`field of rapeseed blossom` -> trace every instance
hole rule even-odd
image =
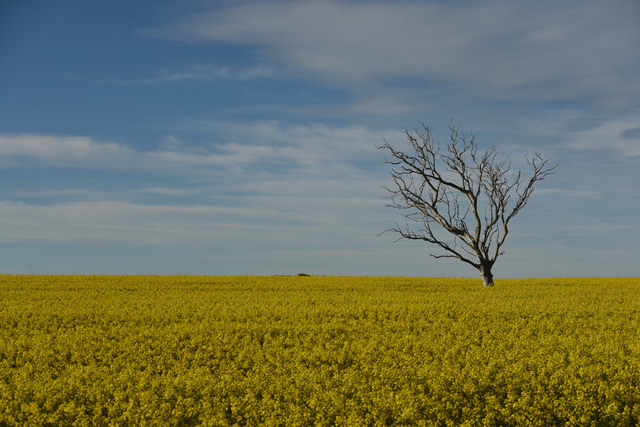
[[[640,278],[497,280],[494,289],[483,289],[475,279],[348,277],[59,276],[0,276],[0,425],[304,425],[639,425],[640,416]]]

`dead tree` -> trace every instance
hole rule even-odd
[[[532,176],[527,180],[522,171],[511,171],[512,164],[509,156],[499,156],[495,147],[480,153],[473,134],[468,140],[459,125],[449,124],[450,140],[446,146],[446,151],[441,151],[440,144],[433,141],[431,128],[421,122],[421,128],[403,131],[412,147],[412,153],[406,153],[392,147],[385,139],[381,149],[387,149],[389,156],[384,163],[391,165],[392,188],[384,187],[390,194],[390,206],[405,211],[406,225],[398,225],[388,230],[401,236],[397,239],[420,240],[438,246],[445,254],[430,254],[436,258],[456,258],[472,266],[480,271],[484,286],[494,286],[492,268],[498,257],[504,253],[501,249],[509,232],[509,223],[527,203],[534,190],[534,185],[552,173],[558,164],[553,166],[537,152],[525,158],[532,170]]]

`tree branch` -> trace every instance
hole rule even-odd
[[[554,172],[557,165],[551,166],[549,159],[545,159],[537,152],[525,158],[532,170],[532,176],[526,180],[522,171],[511,171],[512,164],[509,156],[499,158],[495,146],[483,152],[479,152],[475,137],[467,138],[459,125],[449,124],[450,137],[445,150],[432,139],[432,129],[422,122],[420,128],[403,131],[411,147],[411,152],[404,152],[391,146],[386,139],[380,149],[388,150],[389,156],[383,163],[391,165],[392,188],[384,187],[390,194],[391,207],[406,211],[405,217],[408,221],[405,227],[397,226],[388,230],[400,235],[399,239],[422,240],[439,247],[445,254],[430,254],[435,258],[456,258],[478,269],[489,269],[502,253],[501,249],[509,232],[509,223],[526,205],[533,192],[535,184]],[[435,228],[448,233],[449,240],[435,235]],[[418,223],[422,226],[414,230],[408,222]]]

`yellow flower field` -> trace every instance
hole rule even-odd
[[[638,425],[640,419],[640,278],[497,280],[495,288],[485,290],[477,279],[349,277],[35,276],[0,275],[0,425],[415,425]]]

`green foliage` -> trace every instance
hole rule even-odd
[[[73,276],[0,276],[0,425],[147,425],[506,425],[638,425],[640,417],[640,279],[558,279],[502,280],[491,290],[479,288],[476,280],[452,279],[306,277]]]

